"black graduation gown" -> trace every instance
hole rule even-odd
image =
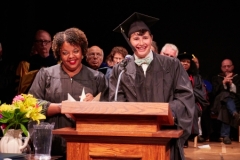
[[[43,106],[46,111],[50,103],[60,103],[68,98],[68,93],[77,101],[81,100],[79,97],[82,93],[83,87],[86,93],[90,93],[95,97],[99,92],[103,92],[106,88],[106,84],[104,75],[100,72],[91,69],[83,65],[81,70],[78,74],[71,78],[68,75],[62,68],[60,64],[47,68],[40,69],[36,76],[34,81],[29,91],[33,96],[41,100],[47,101],[46,105]],[[55,129],[67,127],[75,127],[75,122],[69,119],[63,114],[59,114],[47,118],[45,121],[50,123],[53,122],[55,123]],[[58,155],[62,153],[66,152],[65,141],[57,136],[54,136],[52,146],[52,155]]]
[[[217,119],[236,128],[238,127],[237,121],[234,121],[234,118],[227,109],[226,105],[226,99],[229,97],[231,97],[234,101],[236,105],[236,108],[239,112],[240,108],[240,76],[237,74],[233,74],[234,78],[232,80],[236,87],[236,93],[230,92],[229,87],[226,89],[225,90],[222,82],[224,78],[224,76],[221,72],[221,74],[214,76],[212,80],[213,90],[212,92],[214,97],[214,101],[211,111],[217,114],[219,114],[218,115]]]
[[[205,88],[204,88],[201,76],[198,74],[194,75],[189,75],[189,78],[192,84],[195,100],[195,109],[193,121],[192,134],[192,136],[195,136],[199,134],[198,119],[198,117],[201,117],[202,113],[202,109],[207,107],[208,105],[209,107],[209,102],[208,102]]]
[[[133,56],[130,61],[126,67],[126,71],[122,75],[118,91],[118,96],[117,100],[125,102],[168,102],[172,111],[176,119],[177,129],[182,129],[184,132],[182,136],[172,144],[171,149],[171,159],[174,160],[180,159],[184,160],[183,145],[191,133],[191,129],[194,112],[194,99],[192,87],[188,77],[187,73],[182,66],[178,59],[168,57],[156,54],[153,54],[153,60],[148,67],[146,73],[146,77],[144,76],[143,71],[141,66],[137,66],[134,61]],[[118,65],[115,65],[111,74],[109,82],[109,100],[112,101],[114,100],[115,93],[118,77],[120,73],[123,68]]]
[[[57,64],[57,61],[52,53],[50,53],[49,56],[44,58],[38,54],[34,55],[29,58],[29,62],[30,66],[29,67],[29,71],[36,70],[38,70],[43,67],[49,67]]]

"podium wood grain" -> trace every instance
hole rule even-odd
[[[72,114],[76,122],[76,128],[64,128],[53,130],[53,134],[61,135],[67,142],[67,160],[74,160],[78,159],[85,160],[124,160],[165,160],[170,159],[170,143],[173,138],[178,138],[182,135],[182,130],[161,130],[161,125],[173,125],[173,120],[171,112],[169,109],[168,103],[144,103],[122,102],[72,102],[64,101],[62,104],[62,113],[68,114]]]

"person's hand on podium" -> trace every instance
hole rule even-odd
[[[91,93],[87,93],[85,98],[83,100],[84,102],[91,101],[92,101],[94,97],[93,96]]]

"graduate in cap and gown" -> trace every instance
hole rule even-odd
[[[179,60],[175,58],[172,58],[152,53],[151,46],[153,40],[153,36],[149,28],[159,19],[135,12],[126,20],[117,27],[113,31],[121,32],[133,51],[133,56],[126,61],[114,66],[109,81],[109,101],[132,102],[158,102],[169,103],[175,123],[174,129],[178,129],[183,130],[183,133],[179,139],[173,139],[170,144],[171,160],[185,160],[183,149],[183,145],[191,133],[192,122],[194,113],[194,99],[193,90],[187,74]],[[118,87],[117,87],[119,75],[121,72],[121,76]],[[124,72],[120,71],[125,70]],[[115,97],[116,90],[117,92]]]

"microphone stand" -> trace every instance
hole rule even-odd
[[[121,67],[123,67],[123,69],[120,73],[118,77],[118,79],[116,87],[114,101],[117,102],[118,88],[119,88],[120,80],[122,75],[126,70],[126,66],[127,66],[129,61],[132,56],[128,55],[127,55],[123,61],[122,59],[122,62],[118,65]]]
[[[118,88],[119,88],[120,80],[122,75],[125,71],[125,68],[120,72],[117,83],[116,88],[115,94],[114,101],[117,102]]]

